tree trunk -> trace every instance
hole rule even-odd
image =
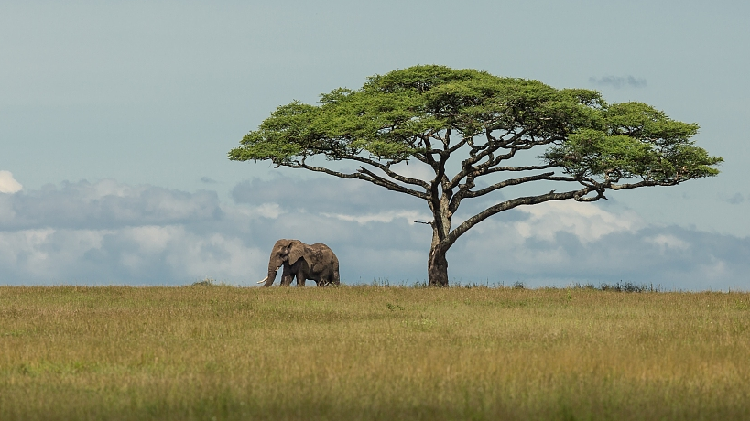
[[[448,275],[448,263],[446,257],[447,247],[439,245],[432,245],[429,255],[428,268],[429,286],[449,286]]]
[[[448,286],[449,282],[448,277],[448,265],[446,254],[452,243],[448,241],[451,225],[451,213],[448,208],[450,203],[450,194],[447,194],[445,189],[439,201],[435,201],[428,202],[434,218],[431,224],[433,232],[428,261],[428,277],[430,286]]]

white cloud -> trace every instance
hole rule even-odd
[[[345,183],[338,189],[338,180],[305,180],[279,179],[240,184],[234,192],[242,198],[239,204],[220,203],[213,192],[190,193],[145,186],[130,187],[113,181],[69,183],[0,197],[0,282],[8,284],[186,284],[207,277],[230,283],[250,285],[264,276],[270,248],[278,238],[295,238],[309,243],[322,242],[329,244],[341,261],[342,278],[346,284],[388,279],[391,283],[425,281],[427,254],[432,233],[430,227],[412,221],[429,219],[425,204],[363,183]],[[745,274],[750,270],[750,239],[702,232],[675,227],[647,226],[636,214],[604,205],[569,202],[551,202],[502,213],[482,222],[461,237],[448,253],[452,282],[510,283],[522,281],[532,286],[626,281],[689,289],[750,288]]]
[[[242,212],[245,215],[249,217],[261,217],[271,219],[275,219],[279,217],[284,212],[281,208],[278,203],[263,203],[258,206],[255,206],[248,209],[243,209]]]
[[[106,227],[156,224],[160,225],[199,220],[208,221],[221,219],[223,215],[216,192],[203,190],[192,193],[149,186],[130,186],[111,180],[102,180],[92,184],[85,180],[75,183],[63,182],[60,187],[49,185],[38,190],[26,191],[13,195],[0,195],[0,210],[4,211],[0,218],[0,229],[30,229],[40,226],[59,228],[97,229]]]
[[[152,254],[159,253],[165,250],[171,240],[184,233],[184,228],[177,226],[167,226],[163,227],[157,226],[141,226],[126,229],[122,231],[122,235],[123,239],[138,245],[138,251],[144,254]]]
[[[435,173],[433,169],[427,165],[417,160],[411,160],[413,161],[399,163],[391,167],[392,170],[398,174],[410,178],[414,178],[424,180],[429,180],[435,178]]]
[[[5,273],[15,273],[20,279],[6,279],[13,282],[26,279],[35,282],[50,283],[55,282],[70,269],[76,266],[85,253],[90,250],[100,248],[105,232],[87,230],[61,231],[47,228],[27,230],[12,232],[0,232],[0,264],[6,269]]]
[[[396,219],[405,219],[409,225],[413,225],[417,221],[428,221],[432,218],[428,214],[415,211],[384,211],[386,212],[370,213],[362,215],[350,215],[338,213],[330,213],[322,212],[321,215],[343,221],[351,221],[363,224],[370,222],[390,222]]]
[[[139,266],[152,263],[158,255],[159,264],[168,267],[173,274],[183,276],[185,280],[211,277],[221,280],[245,283],[253,273],[261,273],[265,270],[264,254],[259,249],[245,245],[237,236],[230,233],[206,233],[202,235],[188,230],[183,226],[169,226],[163,227],[149,226],[124,229],[119,235],[121,240],[133,246],[128,253],[123,254],[122,264],[136,270]]]
[[[15,193],[19,191],[23,188],[21,184],[16,181],[11,172],[4,170],[0,170],[0,193]]]
[[[54,284],[58,283],[129,284],[183,284],[209,276],[222,281],[246,284],[253,279],[253,275],[264,272],[266,253],[245,244],[237,236],[218,233],[203,235],[188,230],[182,226],[145,226],[113,230],[27,230],[15,232],[0,232],[0,268],[10,269],[3,272],[15,275],[2,280],[7,283]]]
[[[652,237],[647,237],[644,241],[655,244],[659,246],[662,253],[669,249],[676,250],[686,250],[691,246],[686,242],[681,240],[673,235],[667,234],[659,234]]]
[[[723,260],[712,258],[710,263],[703,264],[699,265],[699,273],[709,281],[713,283],[718,281],[720,282],[726,278],[729,273],[728,272],[727,264]],[[719,287],[724,286],[720,284]]]
[[[600,86],[611,86],[618,90],[623,87],[642,88],[647,87],[647,81],[643,78],[637,78],[631,75],[626,76],[605,76],[600,78],[590,77],[588,81]]]
[[[634,232],[645,224],[637,215],[631,212],[623,212],[619,214],[613,214],[602,209],[591,203],[568,201],[566,202],[547,202],[531,206],[522,206],[516,209],[532,216],[527,220],[514,223],[515,229],[524,239],[533,237],[552,241],[558,232],[568,232],[574,234],[584,243],[590,243],[598,240],[608,234],[619,232]]]

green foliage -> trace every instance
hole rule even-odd
[[[203,287],[220,286],[228,286],[226,282],[216,280],[208,277],[204,279],[193,283],[190,285],[194,287],[198,287],[205,286]]]
[[[212,286],[216,285],[216,281],[208,277],[203,280],[192,283],[191,286]]]
[[[671,120],[662,112],[644,103],[624,103],[603,107],[599,116],[590,127],[580,128],[566,139],[550,148],[544,155],[544,159],[551,165],[563,167],[566,173],[571,174],[580,179],[593,178],[607,182],[617,182],[623,179],[639,178],[653,185],[673,185],[689,179],[715,176],[720,172],[714,167],[724,160],[719,157],[712,157],[703,149],[694,145],[690,138],[698,132],[700,126]]]
[[[451,131],[473,144],[492,134],[496,140],[506,135],[522,134],[528,141],[525,147],[548,145],[542,158],[548,166],[560,168],[581,182],[597,182],[608,188],[618,180],[640,178],[648,185],[672,185],[688,179],[715,176],[722,157],[712,157],[689,139],[698,132],[698,125],[671,120],[663,112],[643,103],[607,104],[598,92],[580,89],[556,89],[537,81],[493,76],[487,72],[472,70],[454,70],[443,66],[427,65],[408,68],[370,77],[360,90],[338,89],[322,95],[318,106],[294,102],[280,107],[255,130],[245,136],[239,146],[228,153],[231,160],[270,160],[278,165],[299,166],[310,156],[320,155],[332,160],[365,157],[395,163],[414,157],[422,157],[429,152],[427,140],[432,136]]]
[[[405,310],[405,308],[397,304],[386,303],[386,308],[387,308],[391,311],[401,310],[401,311]]]
[[[634,284],[630,282],[624,282],[620,281],[613,285],[607,284],[603,284],[599,286],[602,291],[627,292],[634,292],[638,293],[647,292],[661,292],[658,285],[655,289],[652,284],[650,285],[643,284],[641,285]]]

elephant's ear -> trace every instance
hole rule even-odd
[[[288,262],[289,265],[292,265],[298,261],[300,257],[302,257],[305,251],[302,243],[298,241],[291,242],[289,247]]]

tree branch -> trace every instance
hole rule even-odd
[[[551,180],[555,172],[549,172],[532,176],[508,179],[485,188],[473,191],[463,185],[461,189],[453,198],[450,205],[451,212],[455,212],[458,208],[461,201],[466,198],[476,198],[497,190],[510,186],[519,185],[528,182],[546,179],[547,180]],[[554,180],[558,182],[562,180]]]
[[[498,165],[501,161],[512,158],[519,149],[526,149],[513,146],[508,153],[495,157],[494,154],[499,148],[507,148],[518,141],[527,133],[529,129],[524,129],[507,139],[494,137],[488,128],[485,133],[486,143],[481,146],[472,146],[470,157],[462,162],[462,170],[451,179],[451,188],[456,187],[464,177],[471,175],[472,179],[485,174],[487,170]],[[487,161],[475,167],[474,165],[486,157]]]
[[[303,162],[293,165],[283,165],[293,168],[304,168],[313,171],[320,172],[340,178],[359,179],[367,181],[390,190],[396,191],[411,195],[423,200],[429,200],[429,195],[423,192],[407,188],[384,178],[376,175],[370,171],[362,167],[357,173],[349,174],[335,171],[325,167],[309,166]]]
[[[582,189],[570,191],[562,193],[555,193],[554,190],[542,195],[523,197],[502,202],[490,207],[468,219],[453,230],[449,235],[447,240],[450,245],[476,224],[500,212],[509,210],[522,205],[531,205],[554,200],[566,200],[573,199],[579,201],[592,201],[604,198],[600,191],[596,197],[584,197],[595,189],[588,187]]]
[[[493,167],[488,169],[484,171],[481,175],[491,174],[492,173],[504,171],[515,172],[519,171],[524,171],[541,170],[555,167],[552,165],[541,165],[539,166],[532,166],[510,167]]]
[[[429,189],[429,184],[422,180],[414,178],[405,177],[393,171],[389,167],[378,162],[364,157],[355,156],[351,156],[346,158],[356,161],[361,162],[379,169],[386,173],[390,177],[403,183],[408,184],[415,185],[424,188],[425,190]]]
[[[669,182],[663,183],[658,182],[653,180],[643,180],[637,183],[615,184],[611,184],[610,188],[613,190],[633,189],[641,187],[660,186],[671,186],[679,184],[679,180],[674,180]]]

